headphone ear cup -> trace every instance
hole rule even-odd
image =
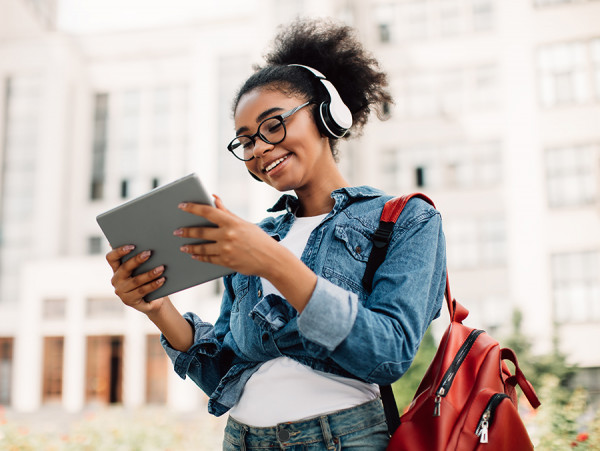
[[[342,100],[338,92],[330,81],[325,79],[319,79],[326,90],[329,98],[320,105],[319,110],[323,125],[326,129],[326,135],[332,138],[338,139],[344,136],[352,125],[352,115],[348,107]]]
[[[322,102],[319,106],[319,118],[318,122],[320,126],[321,131],[329,138],[338,139],[342,137],[347,133],[348,129],[340,126],[333,118],[331,112],[331,106],[329,102]]]

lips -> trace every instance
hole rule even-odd
[[[263,171],[267,173],[268,173],[284,161],[290,156],[288,155],[285,156],[280,158],[279,158],[273,161],[263,168]]]

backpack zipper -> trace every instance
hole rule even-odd
[[[436,392],[433,416],[435,417],[440,416],[441,410],[441,399],[446,396],[456,374],[478,336],[485,331],[482,330],[473,329],[465,341],[459,349],[453,361],[444,375],[440,384]]]
[[[480,437],[480,443],[488,443],[488,433],[489,427],[493,420],[494,414],[496,409],[502,400],[510,397],[504,393],[495,393],[490,399],[480,419],[477,427],[475,433],[476,436]]]

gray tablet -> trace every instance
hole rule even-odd
[[[158,188],[97,216],[97,222],[113,248],[129,244],[134,244],[137,248],[125,257],[124,261],[145,250],[152,250],[152,256],[135,271],[134,276],[161,265],[165,265],[165,284],[144,298],[147,302],[220,277],[232,273],[231,269],[217,265],[194,260],[178,249],[185,244],[198,243],[198,239],[183,238],[174,236],[173,231],[180,227],[199,226],[213,226],[208,220],[180,210],[177,205],[182,202],[193,202],[213,205],[212,197],[208,195],[195,173]]]

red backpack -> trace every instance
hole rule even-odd
[[[533,450],[533,445],[518,412],[516,386],[519,385],[532,407],[537,408],[540,403],[534,390],[520,369],[514,352],[507,348],[500,349],[499,343],[482,330],[468,327],[462,324],[469,312],[451,296],[449,283],[447,278],[445,297],[451,321],[441,340],[436,354],[424,376],[408,409],[400,418],[390,386],[382,386],[381,391],[389,427],[392,436],[388,447],[390,451],[408,450],[412,451],[459,450],[510,451]],[[378,231],[373,236],[374,245],[362,283],[370,289],[374,272],[385,257],[393,226],[409,199],[416,196],[433,205],[432,201],[422,194],[416,193],[387,201],[383,210]],[[511,361],[515,367],[515,375],[511,374],[505,360]]]

